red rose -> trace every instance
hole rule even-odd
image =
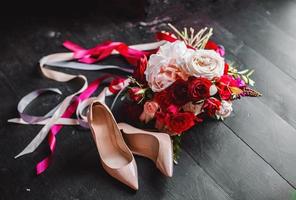
[[[146,84],[147,83],[146,78],[144,73],[147,67],[147,58],[148,57],[144,56],[142,57],[141,57],[134,71],[133,76],[137,81],[143,84]]]
[[[172,100],[169,94],[169,91],[168,90],[164,90],[160,92],[156,92],[154,95],[154,99],[153,100],[158,103],[161,109],[161,110],[165,112],[170,105],[172,104]]]
[[[155,115],[155,128],[156,128],[161,131],[165,131],[165,122],[167,121],[167,117],[168,117],[170,116],[166,113],[160,112],[156,112]]]
[[[206,45],[205,48],[206,49],[208,49],[215,50],[215,51],[219,48],[217,44],[214,42],[210,40],[209,40]]]
[[[181,79],[179,79],[175,81],[173,85],[169,88],[170,92],[170,96],[172,97],[172,102],[176,105],[180,106],[185,105],[188,101],[189,103],[189,99],[187,98],[188,94],[188,83],[185,81]]]
[[[168,106],[166,111],[168,112],[166,113],[174,114],[178,113],[179,109],[179,107],[173,104],[172,104]]]
[[[220,54],[221,57],[222,55],[222,58],[225,54],[225,50],[223,46],[219,45],[214,42],[210,40],[209,40],[206,45],[205,48],[206,49],[214,50],[215,51]]]
[[[167,128],[172,134],[172,135],[176,134],[180,134],[187,130],[193,126],[195,125],[195,118],[196,118],[194,114],[190,112],[180,112],[182,113],[178,113],[170,115],[170,117],[167,117],[166,120],[165,125],[166,123]]]
[[[223,100],[227,100],[231,99],[232,94],[231,87],[238,87],[238,82],[230,75],[224,75],[222,76],[216,80],[216,87],[217,85],[219,95]]]
[[[128,94],[131,100],[134,101],[138,102],[139,101],[144,97],[144,90],[142,88],[136,87],[132,87],[134,88],[131,88],[128,90]]]
[[[228,73],[229,66],[225,61],[224,68],[224,75],[227,75]]]
[[[212,97],[210,98],[209,98],[204,101],[203,108],[204,112],[208,115],[212,117],[215,116],[216,113],[219,109],[220,111],[221,103],[218,99],[217,99],[213,97]]]
[[[191,78],[189,79],[188,88],[188,93],[190,100],[195,101],[196,101],[210,97],[210,90],[209,90],[212,84],[213,83],[209,80],[205,78],[200,77],[198,78]]]

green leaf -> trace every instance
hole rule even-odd
[[[251,80],[253,79],[249,79],[248,78],[249,82],[248,84],[252,86],[256,85],[255,84],[255,81]]]
[[[244,82],[248,84],[249,84],[249,79],[245,76],[243,75],[241,76]]]
[[[237,73],[243,75],[247,73],[248,73],[249,69],[244,69],[246,70],[240,71]]]
[[[246,75],[247,77],[251,76],[254,72],[256,70],[253,69],[249,71]]]
[[[174,162],[176,164],[178,164],[178,160],[180,156],[181,149],[180,144],[181,146],[181,136],[177,135],[176,136],[172,136],[173,146]]]
[[[143,94],[146,92],[147,88],[143,89],[141,89],[134,94],[138,95]]]

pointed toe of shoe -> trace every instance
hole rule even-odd
[[[125,180],[125,184],[134,190],[138,190],[139,188],[138,183],[138,179],[132,178],[129,179],[129,178]]]
[[[173,164],[172,159],[171,161],[169,157],[168,159],[164,160],[159,160],[157,163],[157,167],[164,175],[168,177],[172,177],[173,175]]]
[[[137,167],[134,159],[132,162],[127,165],[123,167],[118,169],[114,169],[106,168],[105,169],[110,175],[126,185],[135,190],[138,190],[138,178]]]
[[[163,134],[165,135],[162,135],[162,139],[159,140],[160,142],[158,157],[156,161],[156,165],[159,170],[166,176],[171,177],[173,176],[173,153],[172,144],[170,138],[167,134]],[[159,135],[158,137],[160,137]]]
[[[131,163],[124,168],[123,168],[118,171],[120,175],[120,181],[124,183],[131,188],[135,190],[138,190],[138,180],[137,167],[134,159]]]
[[[163,172],[165,176],[170,177],[174,176],[173,175],[173,167],[168,165],[169,166],[165,166],[165,169],[161,171]]]

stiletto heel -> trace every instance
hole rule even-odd
[[[165,133],[150,132],[139,129],[125,123],[119,123],[118,125],[119,129],[123,132],[123,136],[127,144],[130,149],[134,154],[146,157],[154,161],[158,169],[165,175],[172,178],[173,172],[173,156],[172,145],[171,140],[169,135]]]
[[[129,149],[125,143],[121,132],[118,127],[116,122],[111,112],[108,107],[104,104],[98,101],[94,101],[89,108],[88,119],[89,126],[100,156],[100,158],[103,168],[113,177],[135,190],[139,189],[138,188],[138,179],[137,168],[134,157]]]

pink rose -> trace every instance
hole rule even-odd
[[[146,123],[147,123],[152,119],[153,119],[156,112],[159,108],[159,106],[157,102],[153,101],[148,101],[146,102],[145,102],[143,111],[141,115],[140,116],[140,120]]]
[[[185,43],[180,41],[176,41],[171,43],[169,42],[161,46],[159,50],[156,54],[152,54],[149,59],[147,67],[145,71],[145,75],[149,86],[153,92],[160,92],[167,88],[171,85],[178,79],[187,80],[189,75],[184,71],[182,67],[183,59],[184,54],[186,54],[187,50]]]

